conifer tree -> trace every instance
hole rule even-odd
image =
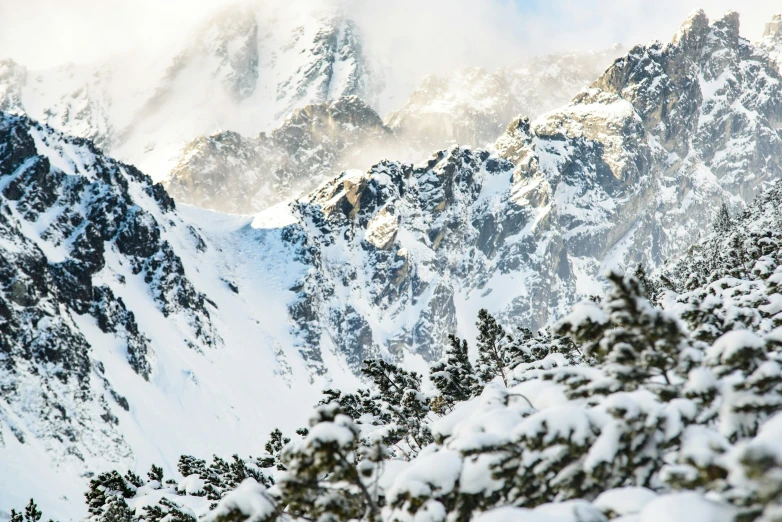
[[[636,265],[634,269],[633,274],[638,281],[641,295],[651,302],[653,303],[656,301],[659,291],[658,285],[650,278],[648,276],[646,269],[643,264],[639,262]]]
[[[253,464],[249,465],[235,453],[230,463],[213,454],[213,462],[201,473],[199,473],[200,478],[206,482],[203,489],[208,499],[216,501],[223,497],[224,494],[235,488],[248,477],[265,486],[271,486],[271,481]]]
[[[134,522],[134,517],[124,498],[120,497],[111,497],[104,507],[104,509],[102,513],[93,519],[97,522]]]
[[[287,437],[283,437],[282,432],[276,428],[270,433],[270,438],[265,445],[266,455],[258,460],[259,467],[268,468],[275,467],[279,470],[284,470],[284,467],[280,461],[279,457],[283,447],[290,442],[291,439]]]
[[[25,522],[37,522],[41,519],[42,513],[37,507],[37,506],[32,497],[25,509],[24,516]]]
[[[341,413],[338,403],[318,406],[311,420],[309,433],[304,439],[288,445],[283,449],[282,460],[288,471],[282,475],[278,486],[286,504],[286,512],[295,518],[310,520],[346,521],[354,519],[374,521],[379,519],[380,511],[377,493],[372,491],[366,477],[375,473],[372,464],[378,453],[383,454],[382,446],[377,450],[366,454],[368,465],[359,466],[358,440],[359,430],[350,417]]]
[[[714,231],[720,233],[724,233],[729,232],[732,227],[733,223],[731,217],[727,204],[723,202],[720,207],[714,220],[713,227]]]
[[[508,377],[508,353],[509,339],[501,325],[490,315],[486,309],[479,310],[477,326],[479,333],[476,341],[478,352],[477,371],[480,378],[485,382],[489,382],[499,375],[507,387],[509,382]]]
[[[125,480],[132,485],[137,488],[143,486],[144,484],[143,480],[136,474],[129,470],[124,476]]]
[[[382,416],[379,406],[369,390],[359,389],[355,394],[351,393],[344,393],[340,390],[328,389],[323,392],[325,396],[318,403],[318,405],[323,405],[335,402],[339,403],[343,413],[356,420],[367,414],[378,417]]]
[[[194,474],[200,476],[206,476],[206,461],[187,455],[181,455],[177,467],[179,472],[184,478]]]
[[[389,362],[378,359],[371,359],[366,361],[362,373],[371,379],[375,387],[379,404],[375,407],[380,413],[380,419],[387,423],[393,424],[394,429],[389,432],[386,439],[386,444],[394,444],[405,438],[410,446],[404,451],[409,455],[414,455],[433,440],[429,427],[424,421],[430,410],[430,400],[421,392],[421,376],[414,372],[409,372]]]
[[[442,359],[431,365],[430,370],[430,379],[440,393],[440,396],[448,408],[452,408],[454,404],[468,399],[480,393],[480,384],[474,375],[474,371],[468,356],[468,346],[466,340],[461,340],[453,335],[449,335],[449,344]]]
[[[185,512],[178,506],[171,501],[165,498],[161,498],[157,504],[150,506],[144,506],[144,514],[141,518],[147,522],[159,522],[164,519],[168,522],[196,522],[196,518]]]
[[[162,467],[152,464],[150,470],[147,474],[150,481],[157,481],[162,484],[163,482],[164,473]]]
[[[638,280],[632,276],[611,272],[608,277],[612,287],[601,306],[585,301],[576,306],[573,311],[556,325],[557,333],[570,335],[582,348],[586,356],[595,357],[605,369],[606,374],[617,380],[615,384],[603,383],[603,393],[621,389],[634,390],[647,383],[662,396],[674,396],[678,393],[671,385],[669,372],[679,367],[681,355],[686,353],[687,340],[676,319],[660,309],[654,307],[643,296]],[[679,368],[684,374],[690,368]]]
[[[715,341],[707,350],[704,362],[714,373],[717,378],[730,377],[730,384],[726,384],[722,396],[723,403],[720,408],[721,432],[732,441],[756,435],[759,427],[769,416],[782,409],[782,366],[773,350],[780,348],[778,342],[764,339],[746,330],[735,330],[725,334]]]
[[[734,277],[744,279],[750,277],[749,266],[749,261],[744,244],[744,239],[739,231],[735,231],[731,236],[729,241],[726,259],[727,267],[721,269],[730,275]]]
[[[85,494],[89,511],[95,515],[101,515],[109,501],[118,498],[130,498],[134,495],[135,487],[129,483],[116,471],[111,472],[103,473],[96,478],[91,480],[88,491]]]
[[[568,362],[575,363],[583,360],[574,342],[568,337],[555,334],[548,329],[542,330],[536,335],[526,328],[518,328],[517,336],[510,339],[507,354],[509,362],[508,366],[512,369],[521,364],[530,363],[541,360],[553,353],[563,354]]]

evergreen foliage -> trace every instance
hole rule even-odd
[[[633,272],[633,276],[637,279],[641,295],[652,303],[656,303],[662,291],[661,283],[649,277],[646,269],[643,263],[637,263]]]
[[[606,393],[619,390],[632,391],[646,384],[663,398],[672,398],[678,394],[671,385],[674,370],[684,374],[691,368],[687,358],[690,353],[688,338],[675,317],[651,304],[643,295],[641,285],[635,277],[612,272],[607,275],[613,286],[600,306],[588,301],[575,306],[573,311],[556,325],[557,333],[570,335],[581,348],[585,356],[597,359],[607,375],[612,379],[601,384],[601,390]]]
[[[94,515],[102,515],[106,509],[108,504],[118,499],[132,498],[137,488],[120,475],[116,470],[111,472],[103,473],[96,478],[90,481],[89,488],[85,495],[89,512]]]
[[[518,328],[516,337],[510,339],[508,350],[509,368],[514,369],[521,365],[533,363],[537,361],[543,361],[553,354],[561,354],[569,364],[576,364],[582,361],[583,356],[571,338],[553,333],[548,329],[542,330],[535,334],[525,328]]]
[[[153,463],[150,470],[147,474],[150,481],[156,481],[163,484],[163,469]]]
[[[468,399],[479,394],[482,388],[477,380],[468,355],[468,346],[466,340],[461,340],[453,335],[449,335],[449,345],[446,349],[443,358],[430,366],[430,380],[440,393],[439,397],[443,402],[443,407],[450,409],[457,403]]]
[[[271,468],[273,467],[279,470],[283,470],[285,469],[280,460],[280,455],[283,447],[289,443],[291,439],[283,436],[281,431],[275,428],[270,434],[269,440],[265,446],[266,455],[258,459],[259,466],[263,468]]]
[[[362,373],[371,380],[376,392],[374,408],[380,413],[379,418],[387,427],[384,443],[388,445],[395,445],[403,455],[409,457],[415,455],[433,440],[428,424],[424,422],[430,411],[430,399],[421,390],[421,376],[413,372],[409,372],[392,363],[378,359],[366,360]]]
[[[152,506],[144,506],[144,514],[141,518],[147,522],[159,522],[164,519],[168,522],[196,522],[196,519],[192,514],[186,513],[178,506],[166,498],[162,498],[158,503]]]
[[[237,455],[233,455],[230,463],[215,455],[213,455],[212,463],[205,470],[204,474],[198,477],[205,481],[204,489],[207,498],[214,501],[219,500],[226,493],[234,489],[247,478],[251,478],[260,483],[270,487],[271,482],[260,469],[258,465],[246,462]]]
[[[24,513],[24,518],[25,522],[37,522],[41,519],[42,513],[37,507],[37,506],[33,499],[30,499],[30,501],[26,507]]]
[[[714,220],[713,224],[713,228],[715,232],[720,233],[728,232],[732,227],[732,221],[730,213],[727,205],[724,201],[720,207]]]
[[[192,475],[202,476],[206,476],[206,461],[187,455],[181,455],[177,467],[179,472],[184,478]]]
[[[359,430],[350,417],[341,413],[339,403],[317,406],[311,421],[309,434],[302,440],[286,446],[281,459],[288,471],[281,476],[278,486],[282,496],[286,502],[286,512],[293,516],[310,520],[379,520],[380,512],[376,484],[374,488],[364,478],[373,475],[375,466],[384,456],[382,449],[364,453],[367,458],[361,467],[357,465],[362,454],[358,452]]]
[[[478,352],[478,359],[476,367],[481,381],[490,382],[497,376],[501,377],[504,384],[508,386],[508,356],[509,338],[500,324],[485,309],[481,309],[478,314],[478,320],[476,324],[479,333],[476,341]]]
[[[41,520],[42,514],[34,500],[31,498],[27,506],[25,507],[23,512],[18,512],[14,509],[11,509],[9,522],[38,522]],[[48,521],[52,522],[52,520]]]

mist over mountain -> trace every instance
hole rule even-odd
[[[39,522],[31,496],[49,519],[100,522],[229,522],[290,520],[648,520],[705,512],[704,520],[776,520],[782,500],[779,484],[782,395],[782,266],[779,212],[782,171],[782,20],[775,14],[755,41],[744,37],[737,11],[712,17],[697,9],[666,40],[526,56],[502,55],[479,66],[447,56],[413,83],[380,51],[365,10],[338,2],[254,3],[215,7],[179,41],[151,61],[132,51],[85,64],[34,70],[12,59],[0,60],[0,520]],[[480,13],[477,28],[496,15]]]

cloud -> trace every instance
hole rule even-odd
[[[617,1],[597,0],[396,0],[389,2],[358,0],[345,0],[343,6],[359,22],[376,54],[389,60],[394,80],[399,84],[394,91],[403,94],[410,91],[405,82],[417,82],[425,73],[441,73],[460,65],[473,65],[493,69],[501,65],[512,65],[529,55],[575,50],[600,50],[619,43],[629,46],[657,39],[667,42],[691,12],[702,7],[712,19],[717,19],[730,9],[742,12],[742,33],[751,40],[759,39],[765,23],[780,6],[767,1],[741,0],[630,0]]]
[[[141,50],[151,53],[170,46],[180,39],[199,22],[226,2],[207,0],[1,0],[0,5],[0,58],[9,57],[32,68],[46,68],[69,62],[84,63],[100,59],[115,53]]]
[[[667,40],[692,10],[702,6],[713,19],[730,8],[742,13],[742,33],[751,39],[758,38],[765,22],[782,7],[766,0],[448,0],[332,0],[340,5],[357,20],[368,35],[368,43],[378,54],[387,58],[403,77],[400,81],[413,81],[426,72],[440,72],[459,64],[481,65],[488,68],[513,61],[525,55],[574,49],[599,49],[618,42],[630,45],[656,39]],[[65,62],[89,62],[113,53],[138,49],[157,54],[182,39],[205,17],[229,3],[225,0],[3,0],[0,4],[0,57],[10,57],[32,68],[50,67]]]
[[[620,2],[599,0],[559,0],[548,3],[548,7],[538,13],[532,31],[534,35],[529,44],[542,51],[547,47],[574,48],[583,45],[594,47],[604,47],[613,42],[620,42],[629,46],[646,43],[654,39],[668,41],[679,26],[694,10],[703,8],[712,20],[719,18],[727,11],[734,10],[741,13],[743,35],[750,40],[756,40],[761,36],[763,27],[773,14],[782,10],[782,6],[768,1],[756,0],[624,0]]]

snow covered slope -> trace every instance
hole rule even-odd
[[[337,356],[319,359],[320,378],[295,349],[285,305],[296,298],[290,289],[309,269],[289,252],[280,229],[256,230],[248,219],[219,215],[191,208],[178,209],[162,187],[134,168],[106,157],[88,141],[66,137],[25,117],[2,114],[0,121],[0,470],[0,508],[23,502],[32,491],[62,519],[82,513],[82,498],[77,494],[64,499],[54,492],[63,484],[81,491],[90,472],[111,467],[145,468],[153,458],[171,469],[183,446],[200,451],[258,451],[258,434],[284,423],[292,429],[301,424],[319,391],[333,379],[350,386],[354,378]]]
[[[207,461],[190,455],[180,458],[177,476],[153,469],[146,478],[116,470],[90,482],[90,522],[121,519],[136,522],[158,519],[215,522],[227,519],[274,522],[278,520],[483,521],[595,522],[620,521],[715,522],[776,521],[782,505],[782,248],[782,182],[778,182],[736,217],[724,213],[711,233],[670,266],[661,279],[611,273],[612,288],[597,300],[584,300],[544,333],[519,332],[510,340],[502,329],[486,328],[477,344],[479,363],[469,362],[467,341],[453,343],[442,360],[429,368],[432,387],[389,362],[371,361],[365,367],[370,389],[354,394],[331,389],[313,412],[308,430],[268,448],[263,456]]]
[[[134,55],[114,57],[96,65],[67,66],[45,71],[29,71],[9,60],[0,61],[0,109],[28,115],[70,135],[88,138],[113,155],[138,166],[158,180],[168,174],[185,146],[194,138],[226,129],[250,136],[278,125],[295,108],[336,99],[342,96],[356,95],[370,103],[376,102],[382,81],[365,56],[358,30],[354,23],[335,8],[302,0],[287,3],[270,12],[261,2],[245,2],[232,5],[217,13],[194,31],[174,53],[153,57]]]

